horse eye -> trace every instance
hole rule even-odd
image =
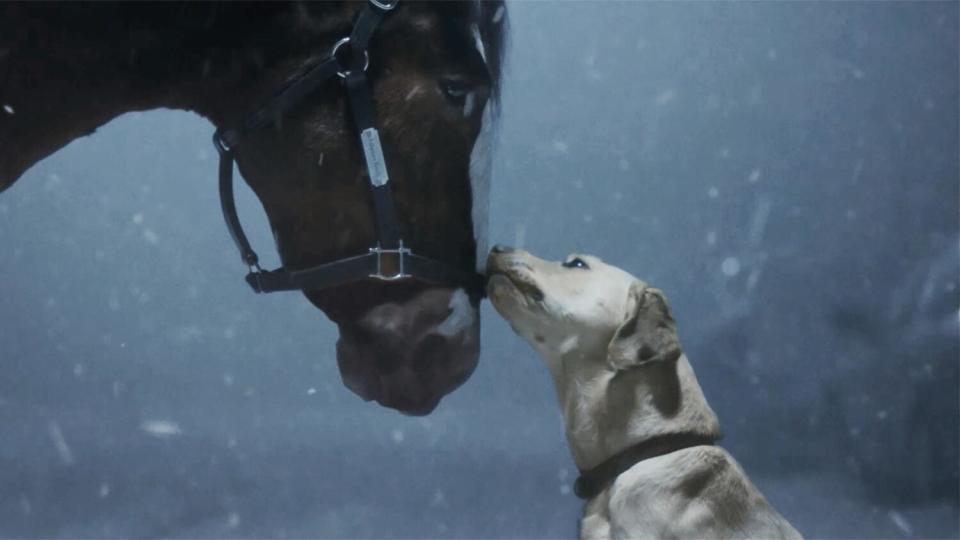
[[[563,263],[562,262],[562,266],[568,268],[573,268],[590,269],[589,265],[583,260],[581,258],[577,257]]]
[[[462,79],[446,78],[439,81],[439,87],[443,95],[447,99],[453,104],[457,106],[463,106],[467,96],[471,90],[469,83]]]

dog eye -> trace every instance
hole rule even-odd
[[[574,268],[589,269],[589,265],[585,261],[578,257],[577,257],[562,263],[562,266],[569,268]]]

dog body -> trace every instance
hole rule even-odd
[[[563,262],[548,262],[521,251],[495,246],[488,260],[489,296],[494,306],[520,336],[527,340],[544,360],[554,380],[573,457],[584,478],[594,479],[613,462],[623,466],[601,479],[587,501],[580,529],[580,538],[800,538],[799,534],[763,497],[731,455],[708,443],[720,437],[719,421],[705,399],[693,371],[680,346],[672,316],[663,293],[619,269],[590,256],[572,256]],[[650,453],[658,443],[661,449]]]

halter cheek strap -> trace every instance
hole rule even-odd
[[[234,130],[216,130],[213,141],[219,155],[219,186],[221,206],[228,230],[249,269],[246,280],[255,292],[307,289],[323,289],[371,278],[387,281],[416,278],[433,283],[464,287],[472,294],[483,296],[483,275],[462,271],[438,260],[417,255],[405,246],[401,237],[388,172],[376,123],[375,104],[366,74],[369,63],[368,44],[378,26],[399,0],[369,0],[358,16],[350,35],[335,43],[329,57],[290,82]],[[276,122],[321,86],[339,76],[347,95],[352,118],[363,151],[365,168],[369,178],[377,242],[365,253],[296,271],[284,269],[265,270],[260,267],[258,256],[251,246],[241,226],[234,199],[233,184],[234,150],[250,132]]]

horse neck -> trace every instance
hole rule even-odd
[[[194,111],[218,124],[227,115],[250,104],[239,101],[249,96],[235,90],[242,81],[248,81],[262,56],[263,50],[243,50],[216,38],[217,29],[195,26],[194,30],[151,28],[149,17],[133,20],[115,4],[93,4],[76,11],[86,19],[71,21],[64,14],[31,5],[8,4],[0,8],[0,192],[12,185],[30,166],[79,137],[90,134],[103,124],[126,112],[165,108]]]

